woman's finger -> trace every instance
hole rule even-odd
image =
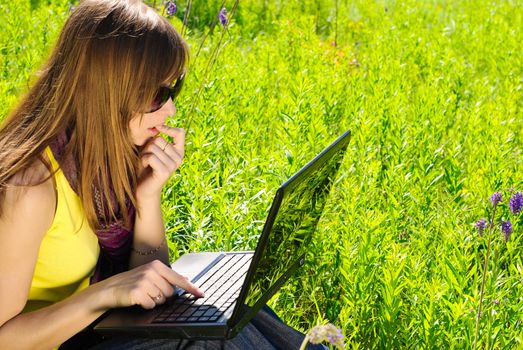
[[[154,306],[165,303],[167,297],[172,295],[174,293],[174,289],[167,280],[162,277],[157,270],[158,263],[161,264],[160,260],[143,266],[140,273],[137,269],[138,276],[140,276],[140,281],[138,285],[142,292],[142,295],[148,296],[149,300],[153,300]],[[145,297],[144,303],[147,307],[151,305]]]
[[[157,306],[158,305],[163,304],[166,300],[166,298],[160,290],[158,290],[158,292],[153,296],[151,296],[151,298]]]
[[[152,273],[149,275],[152,283],[158,288],[159,292],[155,297],[157,297],[160,293],[162,297],[166,298],[172,296],[174,293],[174,288],[172,284],[168,281],[161,275],[161,271],[158,271],[158,266],[159,264],[163,265],[164,264],[158,261],[158,263],[153,262],[151,265]]]
[[[169,141],[161,137],[155,137],[152,143],[153,144],[157,145],[162,151],[165,151],[167,147],[168,146],[170,145]]]
[[[154,144],[163,144],[159,146],[161,148],[162,152],[166,154],[173,163],[172,163],[165,159],[161,156],[158,157],[163,160],[165,163],[170,165],[173,172],[180,167],[183,160],[183,154],[183,150],[179,150],[181,148],[166,141],[165,143],[162,141],[160,141]],[[164,140],[163,138],[159,138],[160,140]]]
[[[183,160],[183,154],[180,154],[178,150],[171,144],[166,140],[161,137],[157,137],[149,142],[142,151],[142,154],[151,153],[155,154],[170,168],[172,172],[179,168]]]
[[[177,286],[198,297],[203,297],[204,293],[195,285],[183,276],[178,273],[174,271],[169,267],[163,264],[163,266],[158,266],[158,270],[163,277],[171,284]]]
[[[142,306],[145,309],[153,309],[156,305],[156,304],[152,298],[151,298],[149,293],[145,290],[140,290],[135,293],[135,304]]]
[[[155,173],[161,177],[166,179],[170,177],[172,173],[168,166],[161,161],[156,154],[151,153],[147,153],[147,154],[142,155],[141,161],[144,166],[148,166],[152,168],[153,169],[153,173]]]
[[[158,127],[158,130],[162,133],[173,138],[173,142],[172,145],[178,154],[182,156],[182,158],[184,154],[185,134],[185,130],[181,128],[175,128],[163,125],[162,125]]]
[[[182,128],[171,127],[166,125],[160,125],[156,127],[156,128],[162,133],[172,137],[174,141],[182,141],[185,137],[185,130]]]
[[[172,147],[168,144],[167,148],[170,148],[164,150],[159,146],[157,142],[155,142],[148,146],[147,146],[145,154],[149,153],[157,156],[159,160],[163,163],[173,172],[177,169],[177,165],[179,164],[177,155],[174,150],[169,149]]]

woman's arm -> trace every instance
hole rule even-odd
[[[5,349],[16,347],[24,349],[37,348],[50,348],[59,344],[83,328],[99,316],[103,310],[98,310],[96,298],[89,298],[88,292],[39,311],[25,314],[20,314],[26,304],[41,241],[52,223],[55,211],[56,201],[53,180],[49,180],[37,186],[21,187],[11,187],[7,189],[4,205],[5,210],[4,214],[0,219],[0,242],[3,252],[0,256],[0,348]],[[12,183],[22,182],[15,179]]]
[[[161,192],[164,185],[181,164],[184,154],[185,133],[183,129],[164,126],[158,126],[160,132],[173,138],[172,144],[160,137],[153,139],[144,146],[141,157],[142,165],[144,169],[138,184],[136,195],[137,199],[137,207],[139,215],[136,216],[134,232],[133,250],[131,254],[130,267],[135,267],[151,261],[157,259],[169,266],[169,254],[166,242],[164,224],[161,209]]]
[[[110,308],[140,305],[147,309],[152,309],[158,304],[164,303],[166,299],[174,293],[173,285],[177,285],[197,296],[204,296],[199,290],[182,276],[176,273],[159,261],[154,261],[136,269],[117,275],[98,283],[94,284],[62,301],[36,311],[17,315],[9,319],[0,326],[0,349],[48,349],[56,347],[89,325],[101,315]],[[158,300],[154,298],[160,294],[162,298]],[[1,316],[5,318],[6,314],[2,311]]]
[[[21,314],[27,301],[38,253],[42,239],[52,223],[55,213],[56,197],[52,178],[37,186],[7,188],[4,205],[5,210],[0,220],[0,246],[3,250],[0,259],[0,349],[49,349],[57,346],[90,324],[104,312],[110,308],[137,305],[150,309],[156,305],[165,302],[165,297],[171,296],[174,292],[173,285],[177,285],[198,296],[202,293],[184,278],[159,261],[155,261],[97,283],[62,301],[36,311]],[[159,294],[163,298],[155,299]]]
[[[130,268],[136,267],[157,259],[163,262],[164,264],[169,265],[169,254],[165,234],[164,224],[161,210],[160,195],[142,199],[137,197],[138,213],[135,220],[133,250],[131,253]]]
[[[91,287],[60,302],[33,312],[18,314],[5,322],[0,328],[0,348],[5,349],[50,349],[58,346],[66,340],[83,329],[91,323],[105,311],[99,303],[98,293],[94,292]],[[5,319],[5,314],[2,310],[2,315]]]

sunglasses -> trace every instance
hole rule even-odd
[[[156,111],[162,108],[165,103],[171,98],[174,101],[179,94],[183,86],[184,82],[185,72],[183,72],[177,80],[173,86],[169,87],[164,86],[160,87],[154,98],[149,110],[145,113],[151,113]]]

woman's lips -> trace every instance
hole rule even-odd
[[[159,134],[159,131],[154,127],[152,128],[148,128],[148,129],[153,136],[157,136],[155,135]]]

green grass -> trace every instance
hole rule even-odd
[[[184,251],[253,248],[276,188],[345,130],[351,128],[354,135],[327,208],[317,230],[306,266],[270,303],[288,323],[304,331],[324,319],[342,327],[350,348],[470,348],[473,344],[485,241],[474,231],[473,222],[487,214],[489,195],[495,190],[509,188],[523,189],[522,167],[523,47],[522,43],[523,13],[520,1],[477,2],[473,1],[339,1],[337,33],[335,22],[335,1],[276,2],[247,0],[241,3],[212,70],[204,77],[206,62],[221,38],[222,28],[215,28],[194,64],[172,124],[188,128],[186,155],[181,172],[172,179],[162,198],[173,257]],[[0,3],[0,120],[14,104],[50,47],[66,17],[68,6],[64,1],[56,5],[18,0]],[[500,259],[490,263],[485,299],[486,310],[481,322],[480,347],[502,350],[523,346],[522,229],[518,219],[511,241],[505,245],[496,232],[493,247]],[[212,6],[195,2],[194,17],[187,39],[195,52],[212,17]]]

